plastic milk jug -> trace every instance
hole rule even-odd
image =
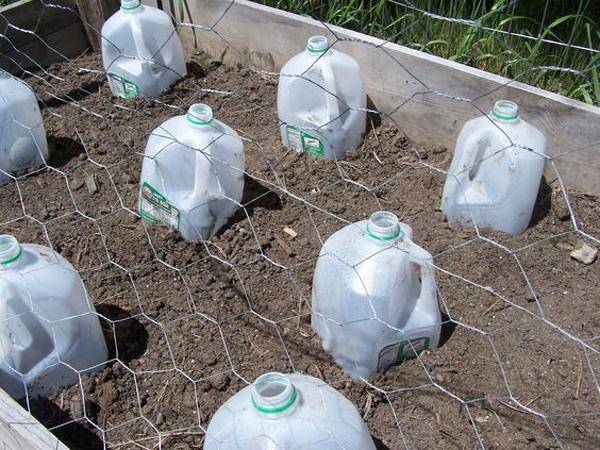
[[[442,198],[442,211],[450,223],[490,228],[518,235],[526,230],[531,219],[545,164],[545,138],[539,130],[519,117],[517,103],[505,100],[497,101],[490,115],[472,119],[465,124],[458,138],[454,155],[444,188]]]
[[[306,152],[316,157],[324,157],[330,159],[343,157],[348,149],[361,146],[366,124],[366,94],[358,62],[350,56],[330,47],[325,36],[313,36],[308,41],[308,45],[305,51],[295,56],[282,68],[279,79],[277,104],[281,132],[284,146],[302,152]]]
[[[147,143],[142,168],[140,196],[140,213],[143,219],[151,223],[161,222],[179,230],[185,241],[210,239],[228,220],[240,206],[244,185],[244,153],[242,140],[233,129],[214,118],[211,108],[203,104],[193,104],[186,114],[171,118],[153,131]]]
[[[342,395],[321,380],[306,375],[292,374],[286,375],[274,372],[264,374],[257,378],[254,383],[238,392],[217,410],[208,426],[203,450],[290,450],[294,449],[327,450],[337,449],[354,450],[376,450],[366,426],[353,404]]]
[[[107,360],[107,348],[95,309],[88,297],[81,278],[70,263],[50,248],[33,244],[21,244],[11,235],[0,235],[0,370],[0,387],[15,398],[39,396],[78,382],[78,372],[100,370]]]
[[[378,371],[382,371],[411,357],[423,349],[437,347],[441,328],[441,317],[437,301],[434,271],[431,255],[412,241],[412,229],[399,221],[395,215],[389,212],[376,212],[368,219],[351,224],[336,232],[326,241],[321,249],[314,274],[311,325],[321,338],[323,347],[353,379],[366,378]]]
[[[9,180],[11,176],[18,176],[39,168],[45,165],[48,155],[48,149],[46,135],[36,97],[29,86],[24,82],[12,76],[7,72],[0,70],[0,183],[4,183]]]
[[[112,93],[123,98],[136,98],[140,96],[154,98],[160,95],[178,80],[186,75],[186,68],[182,46],[180,40],[168,14],[157,8],[141,5],[140,0],[121,0],[121,8],[104,23],[101,34],[101,42],[103,63]]]

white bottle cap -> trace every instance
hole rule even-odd
[[[188,121],[192,124],[197,126],[201,126],[209,124],[213,119],[213,114],[212,110],[207,104],[197,103],[190,106],[187,112],[186,117]]]
[[[251,395],[253,406],[260,412],[266,414],[276,414],[288,410],[295,402],[297,398],[297,393],[295,388],[286,375],[276,372],[270,372],[262,375],[257,378],[252,385],[251,390]]]
[[[370,237],[379,240],[387,241],[395,239],[400,236],[401,232],[399,219],[396,215],[390,212],[382,211],[378,211],[371,215],[367,224],[366,234]]]
[[[6,265],[11,263],[17,260],[21,256],[22,250],[21,246],[17,240],[13,235],[0,235],[0,265]]]
[[[310,53],[314,53],[318,54],[322,53],[326,51],[330,48],[327,37],[322,35],[316,35],[308,39],[308,43],[306,49]]]

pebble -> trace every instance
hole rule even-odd
[[[593,263],[597,259],[598,255],[598,249],[589,245],[583,242],[582,245],[571,252],[570,255],[572,258],[585,265],[589,265]]]
[[[78,156],[79,161],[86,161],[87,159],[87,155],[84,151],[84,153],[80,153]]]
[[[165,421],[165,416],[160,412],[156,415],[155,425],[158,426],[162,425]]]
[[[571,215],[568,205],[561,190],[554,190],[552,193],[551,204],[552,202],[552,210],[555,216],[561,221],[566,221],[570,219]]]
[[[84,182],[80,179],[76,178],[78,179],[74,179],[70,184],[71,189],[74,190],[78,190],[82,188],[84,184]]]
[[[85,184],[89,193],[93,195],[94,194],[99,190],[97,181],[95,175],[92,174],[87,176],[85,180]]]

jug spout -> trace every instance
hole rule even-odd
[[[141,6],[141,1],[139,0],[121,0],[121,10],[127,12],[133,11]]]
[[[515,121],[519,119],[518,110],[518,106],[515,102],[508,100],[500,100],[495,103],[491,115],[496,119],[502,122],[511,122]]]
[[[22,249],[20,244],[14,236],[10,235],[0,235],[0,270],[5,270],[11,267],[16,262],[20,259],[22,253]]]

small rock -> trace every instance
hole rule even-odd
[[[249,70],[246,68],[244,68],[240,70],[240,73],[239,71],[241,77],[247,77],[249,74]]]
[[[566,221],[570,219],[571,215],[569,207],[561,190],[553,190],[551,199],[552,205],[552,210],[554,214],[558,219],[562,221]]]
[[[78,190],[82,188],[84,184],[84,182],[80,179],[74,179],[70,184],[71,189],[74,190]]]
[[[164,424],[165,420],[165,419],[164,415],[160,412],[156,415],[155,425],[157,426],[161,426],[160,425]]]
[[[571,257],[585,265],[589,265],[593,263],[597,259],[598,253],[598,249],[592,247],[585,243],[583,243],[580,247],[572,251],[570,254]]]
[[[87,155],[84,151],[84,153],[80,153],[78,156],[78,158],[80,161],[84,161],[87,160]]]
[[[85,184],[89,193],[93,195],[94,194],[99,191],[98,184],[95,174],[92,174],[87,176],[85,180]]]

